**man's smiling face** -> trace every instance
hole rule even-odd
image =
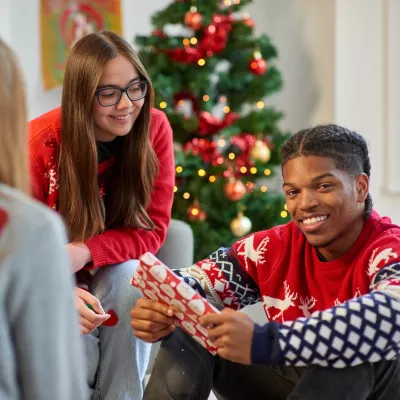
[[[310,244],[318,249],[325,258],[329,260],[339,257],[345,253],[356,240],[363,226],[364,201],[368,193],[368,177],[364,174],[354,177],[336,167],[333,159],[328,157],[308,156],[300,156],[289,160],[284,164],[282,169],[284,182],[283,187],[289,212],[293,220],[303,233]]]

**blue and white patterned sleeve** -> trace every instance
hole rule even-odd
[[[374,277],[371,284],[371,292],[367,294],[351,300],[327,310],[313,313],[310,317],[305,317],[281,324],[274,322],[261,326],[256,325],[252,347],[252,362],[256,364],[266,364],[281,363],[292,366],[302,366],[319,365],[325,367],[341,368],[358,365],[367,362],[374,362],[394,359],[400,352],[400,263],[398,262],[381,269]]]

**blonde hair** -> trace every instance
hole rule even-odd
[[[105,31],[86,35],[75,44],[67,60],[62,94],[61,139],[59,162],[59,212],[64,218],[71,241],[84,241],[102,232],[107,228],[124,227],[148,229],[154,229],[154,225],[147,213],[147,209],[158,168],[156,155],[150,143],[150,134],[149,129],[154,96],[153,90],[149,76],[138,56],[124,39],[115,33]],[[106,63],[119,55],[125,56],[136,68],[141,79],[148,82],[148,88],[143,107],[130,133],[120,139],[120,144],[113,169],[114,176],[107,194],[107,214],[98,188],[97,173],[98,167],[92,105],[96,89]]]
[[[0,182],[20,190],[26,193],[30,193],[30,183],[28,166],[27,135],[27,122],[24,83],[22,73],[17,59],[13,51],[0,39]]]

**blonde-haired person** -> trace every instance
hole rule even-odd
[[[71,278],[69,262],[65,249],[66,237],[62,223],[57,215],[29,198],[30,190],[28,163],[25,96],[21,72],[17,60],[10,48],[0,40],[0,356],[0,399],[82,400],[88,398],[85,376],[84,350],[79,332],[79,325],[73,299],[73,283]]]
[[[174,169],[172,131],[165,114],[153,108],[153,88],[147,72],[130,45],[117,34],[109,32],[89,34],[78,41],[72,49],[66,63],[61,107],[44,114],[30,123],[30,146],[35,196],[50,207],[58,210],[65,220],[69,235],[68,251],[72,260],[73,270],[82,280],[82,275],[89,270],[88,291],[76,288],[77,307],[81,317],[81,330],[84,335],[88,360],[89,385],[93,390],[93,399],[114,399],[140,400],[144,391],[142,385],[150,354],[150,345],[135,338],[130,327],[130,308],[142,294],[129,284],[141,254],[147,251],[157,252],[163,243],[170,220],[174,182]],[[95,312],[85,305],[91,305]]]

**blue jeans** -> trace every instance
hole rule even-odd
[[[99,299],[105,312],[112,309],[118,317],[118,323],[112,327],[103,326],[84,336],[88,365],[88,382],[92,392],[92,400],[141,400],[143,396],[143,380],[149,360],[151,345],[135,338],[130,323],[130,312],[136,301],[142,294],[129,283],[138,264],[137,259],[124,263],[100,268],[94,273],[90,292]]]
[[[400,361],[382,361],[374,364],[368,363],[354,367],[339,369],[317,367],[303,368],[291,368],[280,366],[248,366],[228,361],[218,356],[213,356],[179,328],[162,343],[148,384],[145,391],[143,400],[207,400],[212,389],[219,400],[322,400],[393,400],[400,399]]]

